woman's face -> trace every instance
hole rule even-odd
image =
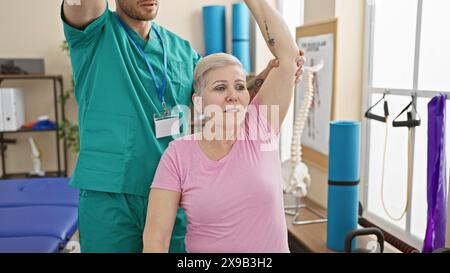
[[[208,118],[214,118],[215,125],[222,125],[227,128],[231,126],[234,127],[242,122],[245,116],[247,106],[249,105],[250,99],[250,95],[247,89],[246,75],[243,69],[237,65],[232,65],[224,67],[213,69],[206,74],[206,84],[202,99],[202,108],[204,115]]]

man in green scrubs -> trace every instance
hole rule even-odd
[[[79,224],[81,252],[142,252],[142,239],[151,182],[162,154],[174,136],[156,138],[154,115],[184,105],[189,106],[191,102],[193,70],[200,57],[192,48],[188,42],[153,22],[158,12],[159,1],[125,0],[116,0],[116,13],[110,11],[106,0],[64,0],[61,14],[66,38],[69,45],[75,85],[75,95],[79,110],[80,148],[76,167],[71,180],[71,185],[80,189],[79,202]],[[170,245],[170,252],[184,252],[184,238],[186,230],[186,220],[184,212],[179,209]]]

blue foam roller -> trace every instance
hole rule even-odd
[[[205,42],[205,55],[224,52],[226,51],[226,42],[225,19],[225,6],[204,6],[203,9],[204,40]]]
[[[327,231],[327,247],[335,251],[339,251],[343,252],[345,247],[345,237],[351,231],[357,229],[358,219],[358,187],[360,176],[360,122],[331,122],[330,127],[329,158],[329,166],[328,177],[329,181],[328,192],[328,205],[327,212],[328,216]],[[356,240],[353,240],[352,249],[356,248]]]
[[[244,69],[247,73],[250,72],[251,67],[250,54],[250,42],[248,41],[233,41],[233,55],[240,60],[244,68]]]
[[[250,40],[250,12],[246,4],[244,3],[235,3],[237,4],[233,4],[232,12],[232,39],[235,40]]]

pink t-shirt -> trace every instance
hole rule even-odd
[[[278,143],[278,136],[272,133],[266,117],[261,110],[253,111],[259,104],[254,100],[249,107],[245,120],[242,125],[241,134],[229,153],[219,161],[212,160],[204,154],[193,135],[188,136],[171,142],[162,157],[156,172],[152,187],[172,191],[181,192],[180,206],[184,209],[188,221],[187,232],[185,242],[187,252],[198,253],[206,253],[210,252],[221,253],[282,253],[289,252],[287,229],[284,213],[281,168],[277,147]]]

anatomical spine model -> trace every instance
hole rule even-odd
[[[304,76],[305,84],[303,101],[300,109],[296,116],[293,132],[291,147],[291,158],[288,160],[282,163],[282,174],[284,182],[284,191],[298,197],[303,197],[307,195],[307,189],[311,183],[308,167],[302,162],[302,155],[301,138],[312,102],[314,94],[314,84],[313,86],[314,75],[323,68],[324,63],[322,60],[319,64],[311,67],[304,67]]]

